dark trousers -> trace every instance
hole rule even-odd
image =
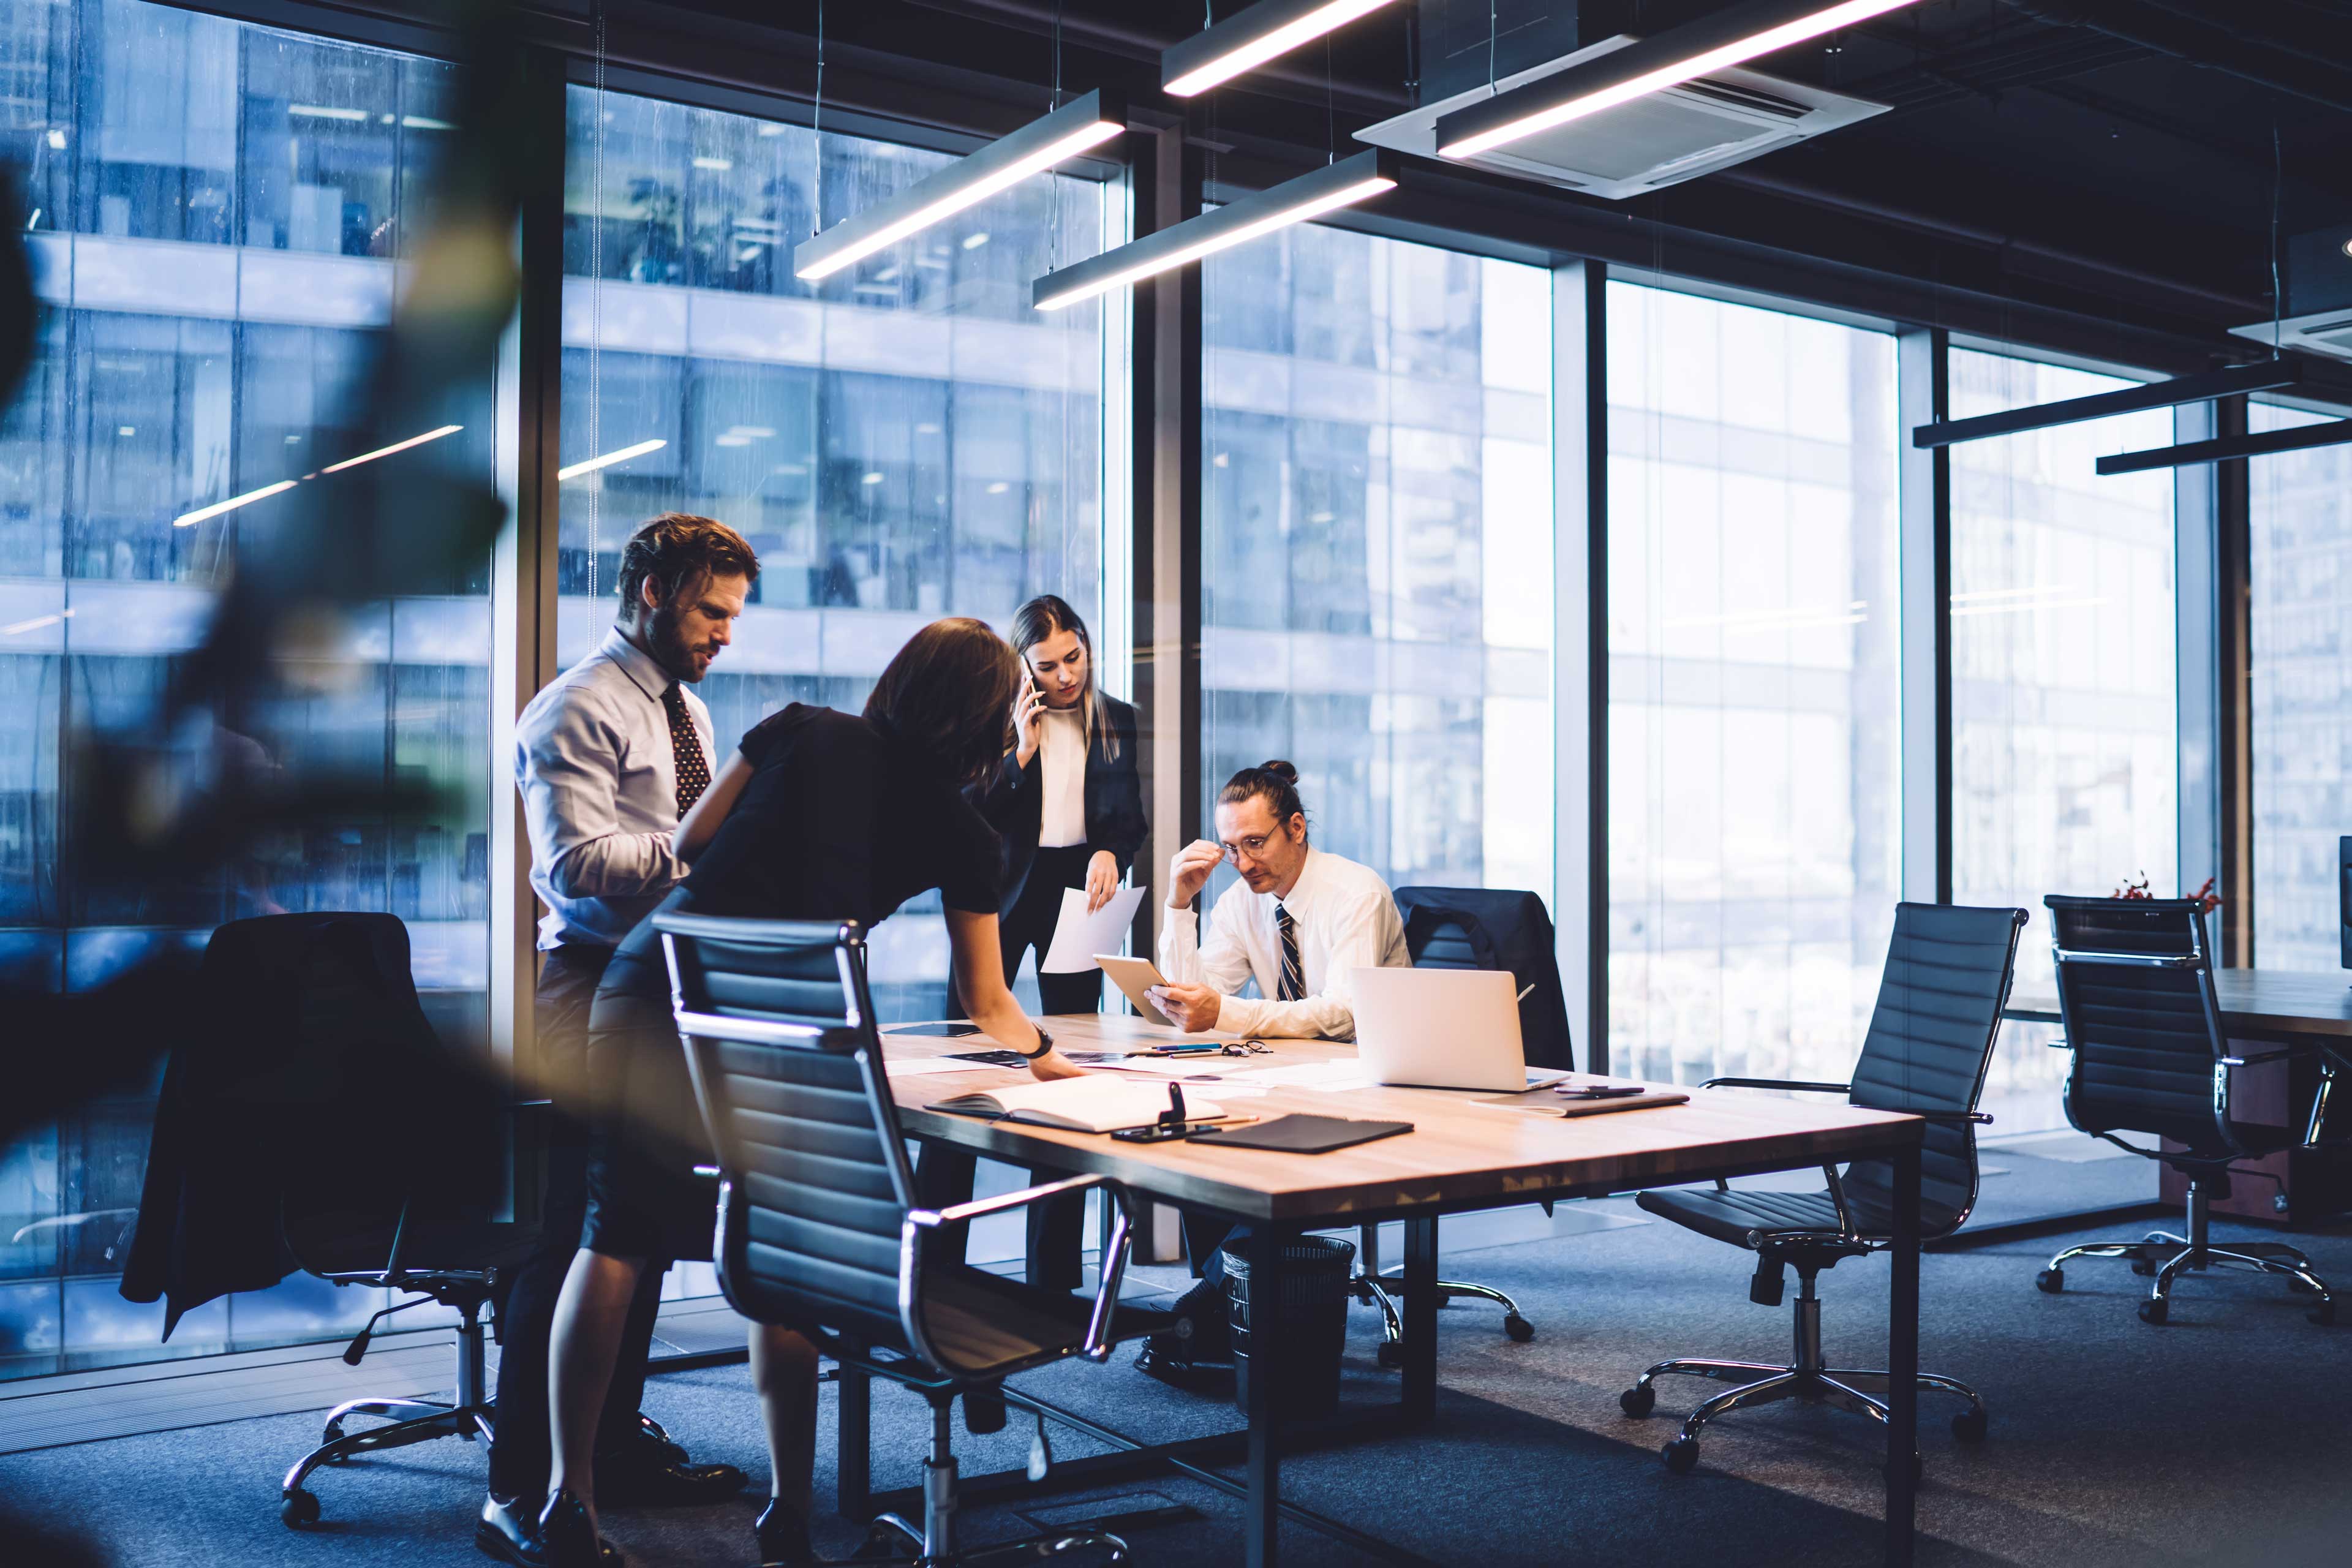
[[[1051,944],[1065,888],[1083,887],[1091,851],[1085,846],[1040,848],[1018,900],[999,924],[1004,978],[1009,986],[1032,947],[1040,964]],[[1083,1283],[1085,1194],[1035,1204],[1025,1210],[1027,1279],[1041,1288],[1071,1291]],[[975,1157],[940,1144],[926,1144],[919,1156],[917,1181],[919,1201],[934,1209],[969,1200],[974,1192]],[[1102,994],[1102,972],[1050,974],[1039,970],[1037,980],[1043,1014],[1099,1012]],[[933,1244],[944,1257],[961,1261],[966,1250],[965,1226],[944,1230]],[[1055,1180],[1067,1173],[1034,1168],[1030,1173],[1033,1184]]]
[[[1081,973],[1048,974],[1041,968],[1058,922],[1064,889],[1083,887],[1092,852],[1086,845],[1039,848],[1019,898],[999,923],[1004,980],[1011,986],[1028,951],[1034,947],[1039,968],[1036,977],[1042,1013],[1048,1015],[1098,1012],[1101,1006],[1103,973],[1092,966]]]
[[[538,1041],[552,1100],[540,1244],[516,1274],[499,1320],[500,1346],[494,1440],[488,1464],[489,1489],[502,1496],[535,1498],[544,1494],[551,1464],[548,1380],[551,1333],[558,1298],[579,1244],[585,1201],[586,1130],[577,1113],[584,1107],[585,1057],[591,1004],[614,949],[572,943],[544,953],[536,994]],[[631,1308],[599,1428],[600,1448],[624,1441],[635,1431],[667,1261],[656,1258],[646,1272]]]

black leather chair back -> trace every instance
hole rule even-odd
[[[2171,1139],[2199,1156],[2217,1157],[2239,1152],[2217,1098],[2217,1059],[2229,1054],[2221,1026],[2201,906],[2191,900],[2125,900],[2051,895],[2043,900],[2051,912],[2062,1020],[2074,1059],[2064,1100],[2070,1121],[2084,1132],[2135,1131]]]
[[[1528,992],[1519,1004],[1524,1056],[1530,1067],[1573,1071],[1573,1047],[1557,959],[1552,923],[1539,899],[1531,891],[1406,886],[1394,894],[1405,923],[1406,942],[1415,967],[1508,970],[1517,988]]]
[[[663,911],[653,917],[667,952],[679,1025],[699,1105],[716,1151],[722,1182],[715,1263],[723,1292],[738,1310],[755,1321],[828,1329],[858,1345],[920,1352],[900,1300],[902,1230],[914,1197],[913,1177],[887,1083],[866,972],[863,931],[853,922],[841,924],[718,918]]]
[[[1971,1112],[1980,1095],[2011,981],[2019,935],[2028,917],[2023,910],[1906,903],[1899,904],[1881,987],[1861,1056],[1851,1079],[1850,1104],[1876,1109]],[[1920,1224],[1924,1237],[1933,1237],[1956,1231],[1973,1207],[1979,1179],[1973,1127],[1966,1122],[1928,1122],[1926,1129],[1922,1163]],[[1850,1199],[1864,1212],[1891,1213],[1892,1164],[1885,1161],[1862,1161],[1849,1167],[1843,1183]]]

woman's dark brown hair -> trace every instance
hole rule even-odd
[[[952,617],[933,622],[915,634],[890,660],[864,708],[865,717],[908,745],[934,758],[961,784],[979,783],[1003,758],[1005,722],[1022,678],[1020,660],[996,631],[977,619]]]
[[[1032,648],[1064,630],[1074,634],[1086,651],[1088,668],[1088,681],[1081,705],[1085,738],[1091,748],[1096,742],[1099,725],[1097,698],[1101,687],[1089,632],[1073,607],[1057,595],[1040,595],[1024,603],[1015,613],[1011,640],[1014,650],[1025,665]],[[1105,760],[1116,760],[1120,744],[1114,727],[1099,726],[1099,742]]]
[[[1298,770],[1288,761],[1273,760],[1235,773],[1219,794],[1219,804],[1237,804],[1254,798],[1264,798],[1278,826],[1286,830],[1293,816],[1303,816],[1306,813],[1297,787]]]

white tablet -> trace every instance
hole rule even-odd
[[[1097,953],[1093,956],[1105,973],[1108,975],[1146,1020],[1181,1029],[1181,1026],[1163,1013],[1148,996],[1148,988],[1169,984],[1150,959],[1117,954]]]

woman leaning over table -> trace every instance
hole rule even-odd
[[[922,890],[940,890],[954,959],[971,1017],[995,1041],[1026,1056],[1042,1080],[1077,1074],[1007,990],[998,960],[999,839],[964,793],[998,764],[1021,668],[1010,647],[981,621],[948,618],[923,628],[889,662],[860,717],[794,703],[755,726],[677,831],[677,850],[693,869],[660,907],[696,913],[876,924]],[[711,1182],[684,1173],[709,1156],[671,1013],[666,962],[649,920],[622,942],[598,992],[592,1015],[587,1072],[599,1106],[609,1107],[590,1166],[588,1218],[558,1306],[550,1367],[556,1456],[539,1536],[549,1568],[587,1568],[614,1561],[597,1536],[591,1458],[596,1424],[629,1302],[649,1258],[709,1258],[717,1197]],[[773,1499],[755,1527],[762,1563],[810,1562],[806,1526],[814,1460],[816,1354],[806,1340],[786,1330],[754,1325],[750,1348],[772,1455]]]

